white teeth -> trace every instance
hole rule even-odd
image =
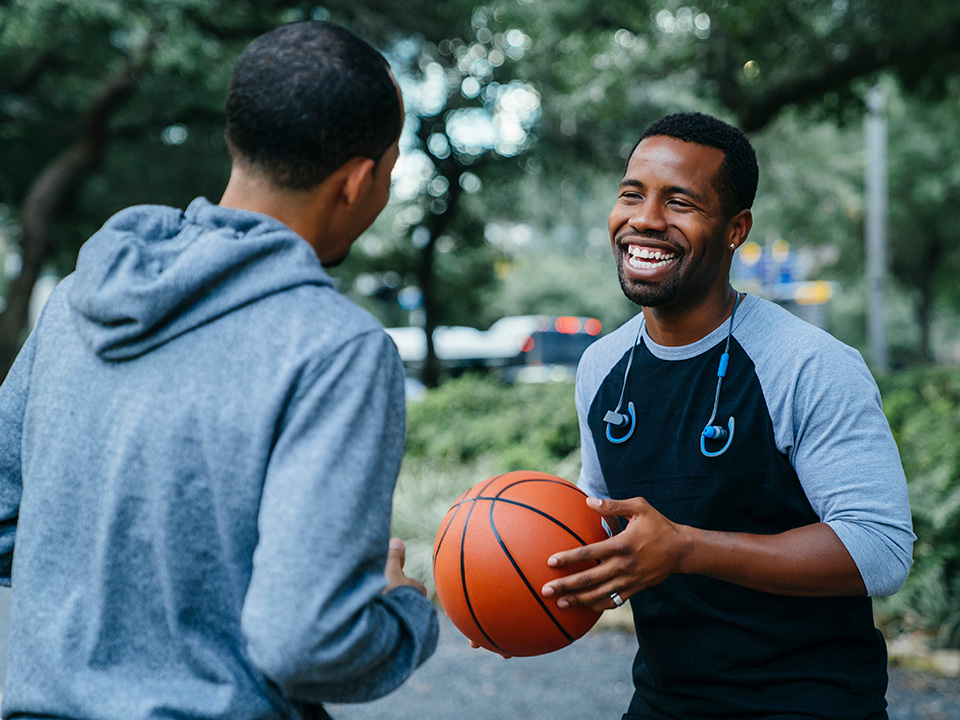
[[[645,268],[652,268],[662,264],[668,263],[676,258],[676,254],[656,249],[652,249],[635,245],[628,245],[628,251],[630,258],[630,264],[636,267]]]

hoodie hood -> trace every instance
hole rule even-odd
[[[117,213],[82,246],[66,297],[75,312],[78,331],[94,352],[104,359],[119,360],[136,357],[207,322],[264,297],[305,284],[333,286],[310,244],[276,219],[256,213],[220,207],[198,197],[185,211],[161,206],[136,206]]]

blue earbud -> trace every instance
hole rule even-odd
[[[728,448],[733,440],[735,421],[732,416],[728,422],[728,428],[724,428],[716,425],[708,425],[702,432],[700,443],[702,453],[707,457],[715,457],[724,453]],[[706,448],[706,439],[711,439],[719,441],[727,440],[722,448],[716,451],[708,451]]]
[[[731,316],[724,351],[721,356],[717,372],[717,384],[714,404],[710,418],[703,430],[700,439],[700,450],[705,457],[715,457],[721,455],[729,448],[734,436],[735,422],[734,417],[730,417],[726,428],[713,424],[717,413],[722,382],[726,374],[729,362],[729,351],[735,315],[741,299],[738,292]],[[633,402],[627,402],[627,414],[620,413],[625,393],[627,381],[635,349],[639,341],[643,326],[641,321],[638,330],[637,337],[631,349],[624,375],[620,399],[615,410],[608,411],[602,421],[607,423],[606,436],[611,443],[621,444],[631,437],[635,429],[636,417]],[[625,423],[630,426],[621,437],[613,437],[612,426],[619,427]],[[709,451],[706,446],[706,440],[724,442],[723,446],[715,451]]]
[[[735,314],[741,298],[738,292],[733,310],[731,314],[730,323],[724,351],[721,356],[717,372],[717,384],[714,403],[710,418],[701,434],[700,445],[702,454],[707,457],[715,457],[724,453],[729,447],[733,439],[735,422],[733,417],[729,417],[728,428],[713,424],[717,412],[722,382],[726,374],[729,362],[729,350]],[[715,451],[708,451],[705,443],[708,439],[721,442],[726,441],[720,449]]]
[[[604,422],[607,423],[606,434],[607,439],[612,443],[616,444],[623,443],[631,437],[634,431],[636,422],[636,417],[634,405],[631,400],[627,406],[628,414],[621,414],[614,411],[608,411],[604,417]],[[611,430],[612,426],[619,426],[626,423],[630,426],[626,433],[618,438],[613,437]]]

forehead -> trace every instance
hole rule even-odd
[[[645,185],[660,184],[683,187],[689,187],[705,192],[709,189],[713,189],[713,181],[724,159],[724,153],[719,149],[666,136],[652,136],[642,140],[630,157],[624,177],[625,181],[640,182]]]

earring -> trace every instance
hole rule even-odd
[[[735,243],[731,243],[730,245],[730,249],[733,250],[735,250],[736,246]]]

